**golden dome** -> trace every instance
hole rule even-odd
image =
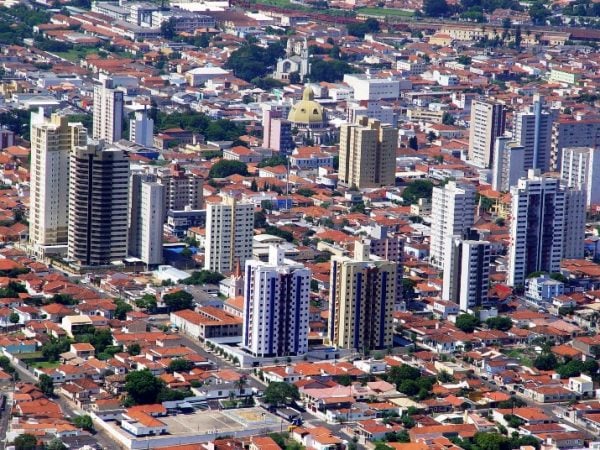
[[[303,92],[302,100],[293,105],[288,116],[288,120],[293,123],[306,124],[312,124],[323,123],[324,117],[323,107],[314,100],[314,93],[311,87],[307,86]]]

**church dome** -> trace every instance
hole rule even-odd
[[[324,114],[323,107],[314,100],[314,92],[308,85],[303,92],[302,100],[293,105],[288,116],[288,120],[293,123],[304,124],[308,125],[315,124],[320,124],[324,122]]]

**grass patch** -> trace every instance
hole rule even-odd
[[[413,17],[415,12],[400,9],[390,8],[374,8],[366,7],[364,8],[360,8],[356,10],[356,15],[362,15],[360,14],[382,17]]]
[[[53,54],[57,56],[65,59],[72,62],[77,62],[89,55],[93,53],[97,53],[97,49],[93,48],[87,48],[83,49],[72,49],[66,52],[53,52]]]
[[[528,367],[533,367],[533,358],[528,355],[525,351],[525,349],[513,349],[506,351],[502,351],[507,357],[517,359],[519,362],[521,364]]]
[[[31,367],[34,368],[46,369],[47,368],[55,368],[59,366],[61,362],[57,361],[53,362],[46,361],[42,361],[44,362],[36,362],[31,364]]]

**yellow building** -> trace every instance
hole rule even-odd
[[[386,124],[382,124],[377,120],[359,116],[354,124],[346,124],[341,126],[340,134],[339,177],[340,183],[347,186],[354,186],[359,189],[386,186],[393,186],[395,182],[396,153],[398,138],[398,129]]]
[[[368,350],[389,348],[393,345],[393,315],[398,275],[398,263],[382,260],[371,260],[369,243],[356,242],[354,258],[339,256],[332,256],[329,307],[329,343],[337,347],[364,352]]]

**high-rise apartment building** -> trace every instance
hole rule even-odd
[[[532,105],[525,109],[516,113],[514,117],[513,136],[515,141],[520,145],[524,147],[524,169],[539,169],[543,172],[550,171],[552,128],[553,124],[556,119],[558,114],[557,110],[551,110],[546,107],[542,96],[535,95],[534,100]]]
[[[540,175],[540,171],[536,169],[529,169],[527,178],[520,179],[517,185],[511,188],[512,199],[510,232],[508,284],[511,286],[524,285],[526,277],[533,272],[542,271],[551,273],[559,271],[563,249],[565,221],[565,191],[561,188],[559,179]]]
[[[163,227],[165,214],[164,207],[164,186],[156,182],[152,175],[136,173],[130,175],[129,192],[128,254],[140,258],[146,265],[151,266],[161,264],[163,260]]]
[[[290,122],[284,118],[285,109],[264,109],[262,122],[263,128],[263,147],[277,151],[284,154],[289,154],[293,151],[294,145],[292,131],[292,126]]]
[[[159,169],[156,174],[158,183],[165,186],[165,211],[173,210],[178,211],[186,209],[198,210],[203,208],[203,178],[185,170],[178,164],[172,164],[169,168]]]
[[[577,188],[583,190],[586,194],[587,206],[600,205],[600,147],[571,147],[562,149],[561,179],[565,182],[567,186]]]
[[[497,191],[502,192],[508,192],[511,186],[515,186],[519,179],[527,173],[524,168],[524,147],[512,141],[511,137],[501,136],[496,139],[494,150],[494,154],[492,178],[492,188]]]
[[[81,123],[69,123],[68,118],[53,114],[50,118],[46,118],[42,109],[37,113],[32,113],[30,138],[31,142],[30,199],[30,242],[35,253],[42,257],[49,252],[65,252],[68,240],[69,166],[70,151],[75,147],[86,144],[87,136],[86,130]]]
[[[584,257],[585,242],[586,216],[587,207],[586,200],[586,192],[576,187],[568,187],[562,186],[565,192],[565,210],[564,233],[562,257],[568,259],[580,259]]]
[[[446,240],[446,250],[443,280],[442,299],[459,304],[462,311],[467,311],[476,307],[486,306],[488,302],[489,280],[491,257],[491,246],[489,242],[480,240],[476,233],[469,232],[464,235],[453,236]]]
[[[600,147],[600,119],[596,118],[578,120],[569,118],[570,119],[559,119],[553,122],[551,148],[551,171],[560,172],[563,158],[563,149],[567,148],[586,147]]]
[[[301,264],[284,259],[284,250],[274,245],[269,248],[269,261],[250,260],[246,262],[243,320],[243,347],[256,357],[281,357],[302,355],[308,351],[309,303],[311,272]]]
[[[397,236],[391,236],[387,226],[382,226],[376,225],[369,235],[364,241],[369,244],[370,254],[385,260],[397,263],[397,274],[396,285],[401,287],[402,281],[402,277],[404,253],[404,239]],[[402,300],[402,289],[396,289],[396,306],[399,307]]]
[[[440,270],[444,268],[446,244],[446,240],[455,235],[461,235],[467,231],[474,223],[475,208],[475,188],[472,184],[453,181],[449,181],[445,186],[437,187],[433,188],[432,201],[431,230],[430,243],[430,260],[432,265]]]
[[[393,314],[397,287],[396,280],[398,263],[371,258],[368,244],[356,241],[353,259],[346,256],[333,256],[331,261],[328,340],[334,346],[363,352],[391,347],[393,343]]]
[[[94,86],[93,123],[93,139],[103,139],[108,144],[118,141],[122,138],[124,96],[123,92],[114,88],[112,79],[104,79],[101,84]]]
[[[376,120],[362,116],[357,119],[356,123],[342,125],[340,132],[339,173],[339,181],[349,187],[354,186],[359,189],[386,186],[393,186],[395,183],[396,153],[398,137],[398,129],[386,124],[382,124]]]
[[[105,148],[99,142],[72,149],[70,159],[68,245],[68,256],[77,265],[83,267],[108,265],[117,260],[121,260],[127,256],[129,159],[125,151],[109,147]]]
[[[211,204],[207,205],[206,222],[205,269],[225,274],[231,273],[237,263],[242,267],[247,259],[251,259],[252,253],[254,222],[254,204],[237,202],[234,197],[225,196],[220,204]]]
[[[471,162],[478,167],[485,168],[491,168],[493,161],[493,151],[496,138],[504,133],[505,129],[506,116],[504,105],[488,100],[478,99],[472,101],[471,110],[468,157]]]
[[[143,110],[144,111],[136,111],[133,118],[130,121],[130,141],[142,146],[149,147],[153,147],[153,140],[154,120],[148,117],[147,111]]]

